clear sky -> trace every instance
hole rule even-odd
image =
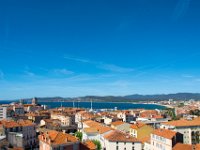
[[[0,0],[0,99],[9,99],[30,97],[37,96],[58,96],[69,97],[89,95],[110,95],[145,94],[154,94],[184,92],[200,92],[200,0],[5,0]]]

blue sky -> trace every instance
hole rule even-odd
[[[71,1],[61,0],[8,0],[0,2],[0,99],[11,99],[38,96],[56,96],[71,97],[89,95],[125,95],[138,93],[141,94],[154,94],[184,92],[199,92],[200,86],[200,12],[200,1],[196,0],[123,0],[75,0]]]

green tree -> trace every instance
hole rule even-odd
[[[200,116],[200,110],[196,109],[197,110],[191,110],[190,113],[191,115],[195,115]]]
[[[92,140],[92,142],[96,145],[97,149],[97,150],[101,150],[102,148],[100,141],[96,140]]]
[[[77,132],[79,131],[75,132],[75,137],[76,135],[77,139],[78,137],[81,142],[82,140],[83,135],[82,132]]]
[[[171,117],[173,119],[171,120],[176,120],[177,118],[176,114],[175,113],[175,109],[173,108],[167,108],[166,111],[165,115],[166,113],[166,115]]]

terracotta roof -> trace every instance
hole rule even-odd
[[[1,122],[5,128],[11,128],[18,127],[20,125],[18,123],[12,120],[8,121],[9,120],[5,120],[1,121]]]
[[[173,148],[173,150],[192,150],[192,145],[187,144],[177,143]],[[198,150],[198,149],[197,148],[197,150]]]
[[[97,129],[98,130],[100,134],[102,134],[109,131],[114,130],[112,128],[105,126],[101,126],[97,127]]]
[[[51,145],[56,145],[65,144],[73,142],[77,142],[78,141],[76,137],[72,136],[72,135],[61,132],[57,132],[57,131],[52,130],[47,132],[39,136],[39,140],[40,140],[47,143]]]
[[[101,124],[97,122],[91,120],[87,120],[82,123],[85,123],[87,126],[92,127],[97,126],[101,126]]]
[[[18,123],[20,126],[34,126],[35,124],[28,120],[19,120]]]
[[[116,126],[124,124],[124,122],[120,121],[115,121],[117,122],[112,122],[111,125]]]
[[[84,132],[89,133],[98,133],[98,130],[95,128],[84,128]]]
[[[162,119],[164,117],[160,115],[152,115],[152,118],[158,119]]]
[[[35,124],[28,120],[21,120],[17,121],[17,122],[13,120],[8,120],[10,121],[6,120],[5,120],[1,121],[1,122],[5,128],[11,128],[23,126],[34,126]]]
[[[141,112],[140,115],[158,115],[159,114],[158,111],[154,110],[145,110]]]
[[[184,120],[184,119],[173,121],[167,122],[162,124],[167,125],[179,127],[186,126],[200,126],[200,118],[197,118],[193,120]]]
[[[135,138],[130,136],[130,135],[124,133],[117,130],[113,130],[112,132],[105,135],[104,138],[110,141],[115,142],[139,142],[139,140]]]
[[[200,144],[196,144],[195,146],[196,150],[200,150]]]
[[[83,122],[84,123],[91,128],[95,128],[100,134],[107,132],[114,129],[111,128],[106,126],[104,126],[101,124],[97,122],[91,120],[88,120]]]
[[[96,150],[96,145],[91,141],[89,140],[87,141],[83,144],[87,146],[87,148],[89,148],[91,150]]]
[[[130,128],[134,129],[138,129],[146,125],[147,124],[145,124],[141,122],[138,122],[132,125],[131,126]]]
[[[34,106],[36,105],[30,104],[24,104],[24,107]]]
[[[177,132],[169,130],[163,129],[158,129],[154,130],[152,134],[159,135],[157,136],[163,137],[169,139],[171,139],[175,136]]]
[[[143,143],[150,143],[150,136],[147,136],[145,137],[138,139]]]

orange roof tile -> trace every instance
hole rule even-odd
[[[87,120],[82,123],[85,123],[87,126],[92,127],[101,126],[101,124],[97,122],[91,120]]]
[[[117,130],[113,130],[112,132],[105,135],[104,138],[110,141],[115,142],[139,142],[139,140],[135,138],[130,136],[130,135],[124,133]]]
[[[116,126],[124,124],[124,122],[120,121],[114,121],[116,122],[112,122],[111,125]]]
[[[152,118],[158,119],[162,119],[164,117],[160,115],[153,115]]]
[[[91,128],[95,128],[100,134],[107,132],[114,129],[111,128],[106,126],[104,126],[101,124],[97,122],[91,120],[87,120],[82,123],[84,123]]]
[[[36,105],[30,104],[24,104],[23,106],[25,107],[34,106]]]
[[[98,130],[95,128],[84,128],[84,132],[89,133],[98,133]]]
[[[1,123],[2,123],[4,127],[8,128],[12,128],[22,126],[34,126],[35,124],[28,120],[20,120],[16,122],[17,121],[11,120],[2,120]]]
[[[196,150],[200,150],[200,144],[196,144],[195,146]]]
[[[2,123],[4,127],[8,128],[12,128],[17,127],[20,125],[18,123],[12,120],[8,121],[9,120],[4,120],[0,122]]]
[[[19,120],[18,123],[20,126],[34,126],[35,124],[28,120]]]
[[[145,124],[141,122],[138,122],[134,124],[129,127],[133,129],[138,129],[146,125],[147,124]]]
[[[96,150],[96,145],[91,141],[89,140],[87,141],[83,144],[87,146],[87,148],[89,148],[91,150]]]
[[[172,139],[176,134],[177,132],[169,130],[163,129],[158,129],[154,130],[152,134],[154,134],[168,139]]]
[[[145,137],[138,139],[143,143],[150,143],[150,136],[147,136]]]
[[[193,120],[184,120],[184,119],[172,121],[164,123],[162,124],[167,125],[179,127],[188,126],[200,126],[200,119],[198,118],[197,118]]]
[[[58,145],[65,144],[73,142],[78,142],[78,139],[75,137],[69,134],[63,133],[64,132],[59,132],[52,130],[50,131],[49,131],[40,135],[39,137],[39,141],[40,140],[47,143],[51,145]],[[49,142],[51,143],[48,143]]]
[[[187,144],[177,143],[173,148],[173,150],[192,150],[192,145]]]
[[[102,134],[105,133],[114,129],[111,128],[106,126],[100,126],[98,127],[97,128],[97,129],[101,135]]]

